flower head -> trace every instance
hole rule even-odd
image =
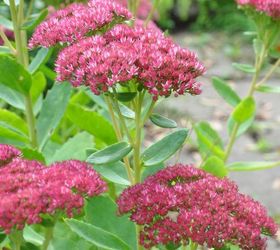
[[[239,5],[242,6],[247,6],[252,8],[259,12],[265,13],[267,15],[276,19],[280,19],[280,1],[278,0],[236,0]]]
[[[74,3],[65,8],[58,11],[49,16],[47,20],[40,24],[36,29],[29,43],[29,47],[33,48],[37,46],[48,47],[56,45],[58,43],[64,43],[71,44],[92,34],[107,28],[107,26],[116,23],[118,23],[131,18],[131,15],[127,9],[113,1],[96,0],[92,0],[86,5],[78,3]]]
[[[195,78],[203,74],[205,70],[202,64],[198,60],[195,54],[187,49],[183,49],[176,45],[171,39],[167,37],[158,29],[151,25],[147,29],[138,23],[133,28],[126,25],[117,25],[102,36],[96,36],[84,39],[62,50],[58,57],[56,64],[56,69],[59,81],[69,80],[74,86],[85,85],[90,86],[91,90],[96,94],[106,92],[112,87],[117,84],[128,85],[131,80],[135,80],[145,88],[156,99],[160,96],[169,96],[172,92],[176,95],[181,95],[187,92],[193,94],[197,94],[201,93],[200,84],[195,81]]]
[[[154,175],[147,178],[142,184],[138,184],[125,190],[118,199],[118,204],[119,214],[131,213],[131,220],[143,226],[140,235],[140,243],[147,248],[160,244],[166,244],[170,243],[179,244],[183,241],[188,242],[189,239],[199,244],[205,245],[210,248],[220,248],[229,243],[236,245],[245,250],[254,249],[264,249],[266,241],[261,236],[262,233],[273,235],[277,232],[277,226],[268,215],[264,207],[249,197],[239,193],[236,185],[227,179],[219,179],[201,170],[197,169],[192,166],[186,166],[178,164],[160,171]]]
[[[12,161],[12,159],[17,157],[20,156],[21,152],[17,149],[12,146],[4,144],[0,144],[0,167],[7,164]]]
[[[83,206],[85,197],[92,197],[100,194],[106,190],[105,182],[101,180],[99,175],[89,166],[85,163],[79,161],[73,160],[56,163],[48,167],[45,166],[36,161],[25,160],[20,158],[16,158],[11,162],[0,169],[0,226],[7,234],[14,228],[21,230],[25,224],[35,224],[41,222],[43,213],[52,215],[57,212],[65,212],[67,216],[71,217],[75,213],[79,212]]]

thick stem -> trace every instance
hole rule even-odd
[[[14,30],[15,39],[16,45],[16,57],[18,62],[26,68],[28,67],[28,53],[26,44],[27,44],[26,32],[25,31],[21,31],[20,27],[22,26],[24,19],[24,1],[20,0],[20,3],[18,9],[18,11],[14,0],[9,0],[10,5],[10,9]],[[30,144],[33,148],[37,148],[37,140],[36,133],[35,118],[33,110],[32,101],[30,94],[28,93],[25,97],[25,114],[29,130],[29,136]]]
[[[53,237],[54,226],[50,227],[47,227],[45,231],[45,239],[41,248],[43,250],[47,250],[50,243]]]

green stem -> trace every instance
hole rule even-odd
[[[139,239],[138,241],[141,229],[141,226],[136,224],[135,223],[136,229],[136,238],[137,246],[137,250],[143,250],[143,248],[139,243]]]
[[[153,4],[152,8],[148,16],[145,21],[144,26],[147,27],[147,26],[152,19],[157,8],[159,4],[160,0],[155,0]]]
[[[114,88],[113,92],[114,90],[114,96],[111,98],[113,103],[114,103],[115,108],[118,115],[121,126],[123,129],[131,145],[133,146],[133,141],[128,128],[126,124],[125,119],[122,114],[118,103],[116,90]]]
[[[117,137],[118,141],[122,141],[123,139],[123,137],[117,121],[114,113],[113,106],[111,102],[111,100],[108,96],[104,96],[105,101],[108,107],[109,113],[112,120],[113,126],[114,129]],[[130,163],[128,157],[125,157],[124,160],[126,170],[127,174],[128,177],[131,183],[134,183],[134,180],[133,175],[131,171],[131,168]]]
[[[239,127],[240,127],[238,123],[235,123],[233,129],[232,133],[231,134],[230,139],[225,151],[225,156],[224,160],[226,163],[228,159],[232,150],[234,144],[236,139]]]
[[[271,76],[274,72],[280,65],[280,58],[279,58],[274,65],[273,65],[269,71],[260,82],[256,84],[256,87],[258,87],[265,83]]]
[[[14,0],[9,0],[10,6],[10,10],[13,24],[16,46],[16,55],[17,61],[27,69],[29,60],[28,57],[26,32],[25,31],[21,31],[21,27],[23,23],[24,19],[24,0],[20,0],[19,7],[17,8]],[[30,145],[34,148],[37,148],[37,140],[36,133],[35,118],[33,110],[32,100],[29,92],[25,97],[25,114],[28,126],[29,132]]]
[[[136,132],[134,148],[134,163],[135,179],[135,183],[139,183],[141,180],[141,169],[142,167],[140,159],[141,145],[142,128],[143,128],[141,120],[141,111],[143,99],[144,96],[143,96],[140,92],[138,97],[137,95],[137,98],[135,110],[135,118]]]
[[[143,126],[141,127],[143,127],[145,123],[148,119],[152,113],[156,103],[156,101],[152,101],[148,110],[145,116],[141,125]]]
[[[4,42],[4,46],[5,44],[12,52],[13,53],[15,54],[16,52],[15,48],[13,46],[6,35],[1,27],[0,28],[0,36]]]
[[[190,240],[190,245],[189,245],[191,250],[197,250],[199,245],[196,243]]]
[[[255,71],[250,87],[248,94],[245,98],[252,97],[255,91],[257,82],[259,77],[260,73],[262,67],[267,54],[267,48],[268,47],[264,46],[263,47],[260,54],[258,55],[256,55],[255,66],[256,71]],[[239,128],[241,124],[236,123],[230,136],[229,142],[227,146],[225,151],[225,155],[224,162],[228,162],[227,161],[230,155],[234,144],[236,140]]]
[[[53,237],[54,227],[54,226],[50,227],[47,227],[45,231],[45,239],[41,248],[43,250],[47,250],[50,243]]]
[[[11,243],[12,250],[20,250],[22,242],[24,241],[23,236],[23,232],[21,231],[15,230],[11,232],[9,236]]]

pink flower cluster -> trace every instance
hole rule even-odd
[[[4,165],[9,163],[12,159],[17,157],[20,156],[21,152],[17,149],[9,145],[4,144],[0,144],[0,167]]]
[[[261,250],[265,249],[266,243],[266,239],[261,236],[262,234],[275,235],[277,227],[272,218],[268,217],[266,210],[263,206],[249,197],[239,193],[236,185],[227,179],[220,179],[209,174],[192,166],[188,165],[177,165],[168,167],[149,177],[142,184],[138,184],[125,190],[118,199],[118,204],[119,214],[131,213],[131,220],[142,226],[140,237],[140,243],[146,248],[150,248],[159,244],[165,245],[169,243],[179,244],[182,242],[188,242],[189,239],[201,245],[205,245],[210,248],[220,248],[229,243],[237,245],[244,250],[250,250],[252,249]]]
[[[60,211],[65,212],[67,216],[71,217],[75,213],[79,213],[84,204],[84,198],[98,195],[106,190],[106,184],[95,171],[85,163],[79,161],[73,160],[55,163],[47,167],[36,161],[32,161],[19,158],[14,158],[11,162],[3,166],[0,170],[0,228],[4,230],[7,234],[14,228],[19,230],[23,228],[25,223],[30,224],[41,223],[41,214],[48,214],[52,215],[56,212]]]
[[[71,44],[85,37],[102,30],[112,23],[118,23],[131,18],[132,16],[126,8],[111,0],[106,1],[104,0],[91,0],[87,5],[76,3],[74,3],[65,8],[54,13],[45,21],[38,26],[29,42],[29,47],[32,48],[39,46],[48,47],[56,45],[58,43],[64,43]]]
[[[239,5],[245,6],[249,6],[253,8],[257,11],[266,13],[266,15],[270,16],[276,19],[280,19],[280,1],[278,0],[236,0]]]
[[[125,85],[131,80],[135,80],[145,88],[156,99],[160,96],[168,96],[173,92],[177,95],[181,95],[187,92],[195,95],[201,93],[200,84],[195,81],[195,78],[203,74],[205,70],[202,64],[198,60],[195,54],[174,44],[170,38],[165,37],[163,33],[159,30],[150,25],[147,29],[137,23],[133,28],[126,25],[118,25],[103,35],[87,38],[62,50],[58,57],[56,64],[56,71],[58,74],[58,80],[63,81],[68,80],[75,86],[83,85],[88,85],[95,94],[99,94],[105,92],[118,83]]]

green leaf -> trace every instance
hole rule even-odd
[[[247,73],[255,73],[256,71],[256,70],[252,65],[244,64],[235,63],[231,64],[237,69]]]
[[[69,226],[71,230],[86,240],[94,245],[103,249],[110,250],[128,250],[130,249],[128,245],[115,235],[104,230],[100,228],[84,222],[73,219],[66,219],[65,221],[68,226]]]
[[[138,92],[120,92],[118,93],[117,94],[117,99],[122,102],[128,102],[132,100],[136,97],[137,93]]]
[[[77,134],[62,145],[62,147],[56,151],[52,158],[48,160],[48,164],[50,164],[56,161],[60,161],[74,159],[84,161],[87,157],[86,153],[86,149],[92,147],[93,145],[93,139],[91,135],[86,132],[82,132],[78,134]]]
[[[104,149],[101,150],[94,153],[90,156],[88,157],[87,162],[94,164],[106,164],[116,162],[124,158],[132,149],[132,147],[126,142],[120,142],[109,146]]]
[[[250,119],[243,123],[239,125],[238,131],[237,133],[237,137],[238,137],[246,132],[252,125],[254,121],[255,117],[254,116],[250,118]],[[233,130],[234,126],[236,123],[232,116],[233,115],[231,115],[228,120],[227,122],[227,126],[228,134],[231,135]]]
[[[22,25],[21,29],[24,30],[32,30],[43,21],[48,14],[48,9],[44,9],[39,13],[33,14],[29,16],[28,20]]]
[[[12,51],[11,51],[9,47],[5,46],[0,46],[0,54],[11,54]]]
[[[71,103],[70,103],[67,110],[67,116],[70,121],[80,128],[88,132],[108,144],[111,144],[117,141],[115,133],[113,128],[109,121],[102,117],[99,113],[88,110],[81,106]]]
[[[252,171],[263,170],[272,168],[280,166],[280,162],[273,162],[269,161],[271,162],[237,162],[227,165],[227,169],[230,171]]]
[[[0,79],[0,83],[6,86],[26,95],[29,92],[32,82],[31,76],[28,71],[26,71],[22,65],[18,63],[13,59],[6,55],[1,54],[3,55],[0,55],[0,73],[1,71]]]
[[[124,105],[121,103],[119,103],[120,110],[123,116],[130,119],[134,119],[135,117],[135,112],[130,109],[125,105]]]
[[[102,165],[95,165],[93,166],[96,171],[101,174],[104,178],[113,183],[127,186],[131,185],[130,181],[128,180],[127,179],[127,175],[125,169],[125,167],[123,163],[119,161],[114,163]]]
[[[44,237],[38,233],[34,230],[33,230],[31,226],[27,226],[27,224],[24,228],[23,232],[23,236],[25,241],[30,242],[36,245],[42,245],[44,241]]]
[[[54,230],[53,237],[49,246],[48,250],[102,250],[96,248],[90,243],[89,243],[80,237],[70,229],[68,225],[66,225],[63,221],[63,223],[58,220],[55,225]]]
[[[256,55],[260,55],[260,54],[262,50],[264,45],[261,39],[255,38],[253,41],[253,43],[254,51]]]
[[[279,94],[280,92],[280,86],[272,86],[266,85],[262,85],[258,87],[257,88],[256,90],[260,92],[271,93],[275,93]]]
[[[20,148],[20,149],[22,153],[24,158],[30,160],[36,160],[41,162],[45,164],[45,159],[43,155],[41,154],[43,153],[41,153],[36,150],[30,148],[26,148],[26,147],[24,148]]]
[[[22,110],[26,109],[25,108],[24,98],[23,95],[16,91],[2,84],[0,84],[0,99],[4,100],[6,102],[10,105],[18,109]]]
[[[216,156],[210,156],[205,162],[202,167],[202,169],[209,173],[210,173],[220,178],[222,178],[228,175],[228,171],[226,167],[225,166],[224,161]]]
[[[224,158],[225,154],[223,150],[223,143],[218,133],[211,127],[209,123],[205,122],[201,122],[197,124],[196,124],[194,128],[197,136],[198,146],[199,146],[199,150],[203,156],[207,157],[212,154],[217,156],[220,158]]]
[[[39,68],[44,62],[45,64],[46,59],[52,52],[53,51],[47,48],[41,48],[37,53],[33,60],[31,62],[28,68],[28,69],[31,74],[34,74]]]
[[[93,198],[88,201],[85,207],[85,218],[87,222],[102,229],[118,236],[118,237],[129,245],[131,249],[136,249],[136,232],[134,223],[131,222],[128,215],[122,216],[116,216],[117,206],[115,202],[108,197],[99,196]]]
[[[27,137],[25,136],[20,135],[20,134],[10,130],[10,129],[7,128],[2,126],[2,128],[0,125],[0,143],[7,144],[11,144],[17,146],[22,146],[28,143],[29,142]]]
[[[177,123],[174,121],[158,114],[153,114],[149,117],[152,122],[156,125],[163,128],[175,128],[177,127]]]
[[[215,89],[220,96],[229,104],[234,107],[241,101],[240,97],[237,94],[225,81],[217,77],[213,77],[212,79],[212,83]]]
[[[37,121],[37,127],[38,137],[39,149],[42,150],[45,144],[50,137],[53,133],[55,129],[58,125],[66,109],[71,92],[71,86],[67,83],[62,83],[60,84],[55,84],[50,91],[48,91],[47,95],[43,103],[43,105]]]
[[[186,129],[180,129],[168,135],[159,141],[155,143],[149,147],[142,153],[141,157],[143,162],[145,166],[151,166],[159,164],[163,162],[169,158],[173,155],[181,148],[185,141],[188,135],[188,130]]]
[[[32,85],[30,91],[30,93],[33,104],[36,102],[43,92],[45,88],[47,83],[46,79],[44,75],[40,70],[39,72],[38,72],[32,76]]]
[[[233,119],[239,124],[241,124],[254,117],[256,108],[255,101],[252,97],[249,97],[243,100],[237,105],[232,114]]]
[[[211,125],[207,122],[206,121],[204,122],[200,122],[195,125],[195,128],[202,132],[204,136],[206,136],[213,144],[218,145],[222,150],[223,146],[223,142],[218,133],[215,129],[213,129]]]
[[[0,25],[7,29],[12,30],[13,30],[13,23],[8,19],[1,15],[0,16]]]
[[[18,133],[18,134],[28,138],[28,128],[26,122],[20,117],[17,114],[5,109],[0,109],[0,126],[5,127],[9,129],[14,132]]]

